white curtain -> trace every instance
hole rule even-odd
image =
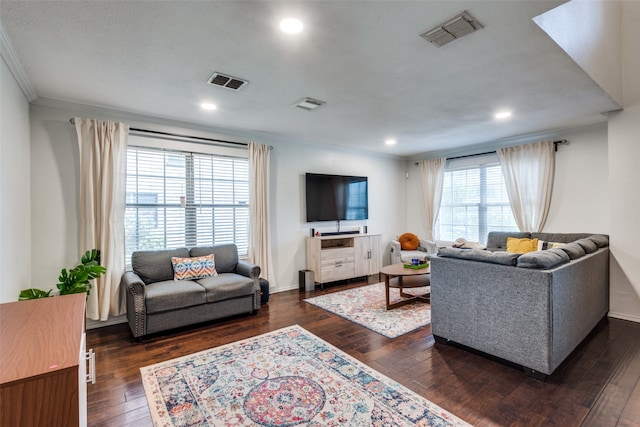
[[[262,144],[249,143],[250,194],[250,226],[249,261],[261,267],[261,276],[269,281],[271,287],[275,286],[275,278],[272,265],[270,234],[270,223],[269,208],[270,154],[271,146]]]
[[[554,145],[552,141],[543,141],[536,143],[499,149],[497,153],[500,160],[511,207],[517,224],[520,231],[541,232],[545,223],[549,210],[554,177]]]
[[[437,159],[423,160],[418,162],[420,170],[420,176],[423,200],[425,216],[426,216],[427,234],[424,239],[435,241],[435,229],[441,202],[445,168],[446,162],[446,158],[435,158]]]
[[[125,313],[124,294],[120,289],[120,281],[125,269],[124,223],[127,136],[129,128],[127,124],[80,118],[74,118],[78,138],[80,165],[80,249],[82,254],[91,249],[100,249],[101,263],[106,269],[106,274],[94,282],[87,301],[87,315],[90,319],[106,321],[110,315],[116,316]]]

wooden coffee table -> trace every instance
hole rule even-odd
[[[419,300],[430,302],[430,292],[418,295],[408,294],[402,291],[406,288],[414,288],[430,286],[430,266],[425,268],[418,269],[406,268],[403,263],[399,263],[383,267],[380,272],[384,275],[386,302],[386,308],[387,310],[405,305],[414,301]],[[403,299],[394,303],[390,303],[389,293],[390,288],[398,288]]]

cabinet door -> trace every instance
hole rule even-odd
[[[363,236],[355,239],[355,277],[377,274],[380,270],[381,266],[380,249],[380,245],[381,237],[378,235],[373,235],[369,236]]]
[[[369,237],[369,249],[370,247],[369,270],[368,275],[378,274],[382,268],[381,245],[381,235],[374,235]]]

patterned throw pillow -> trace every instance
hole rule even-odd
[[[192,280],[212,276],[217,276],[218,274],[215,268],[214,254],[204,256],[187,258],[172,257],[172,261],[174,273],[174,280]]]
[[[506,251],[512,253],[526,253],[536,251],[538,250],[538,238],[533,239],[525,238],[519,238],[507,237],[507,247]]]

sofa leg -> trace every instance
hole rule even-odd
[[[136,338],[137,343],[139,344],[143,343],[142,342],[143,337],[141,336],[140,336]]]
[[[530,377],[537,380],[541,381],[546,382],[549,376],[550,375],[525,367],[523,367],[523,371]]]
[[[444,344],[448,344],[449,342],[449,340],[445,338],[435,335],[433,335],[434,339],[436,343]]]

